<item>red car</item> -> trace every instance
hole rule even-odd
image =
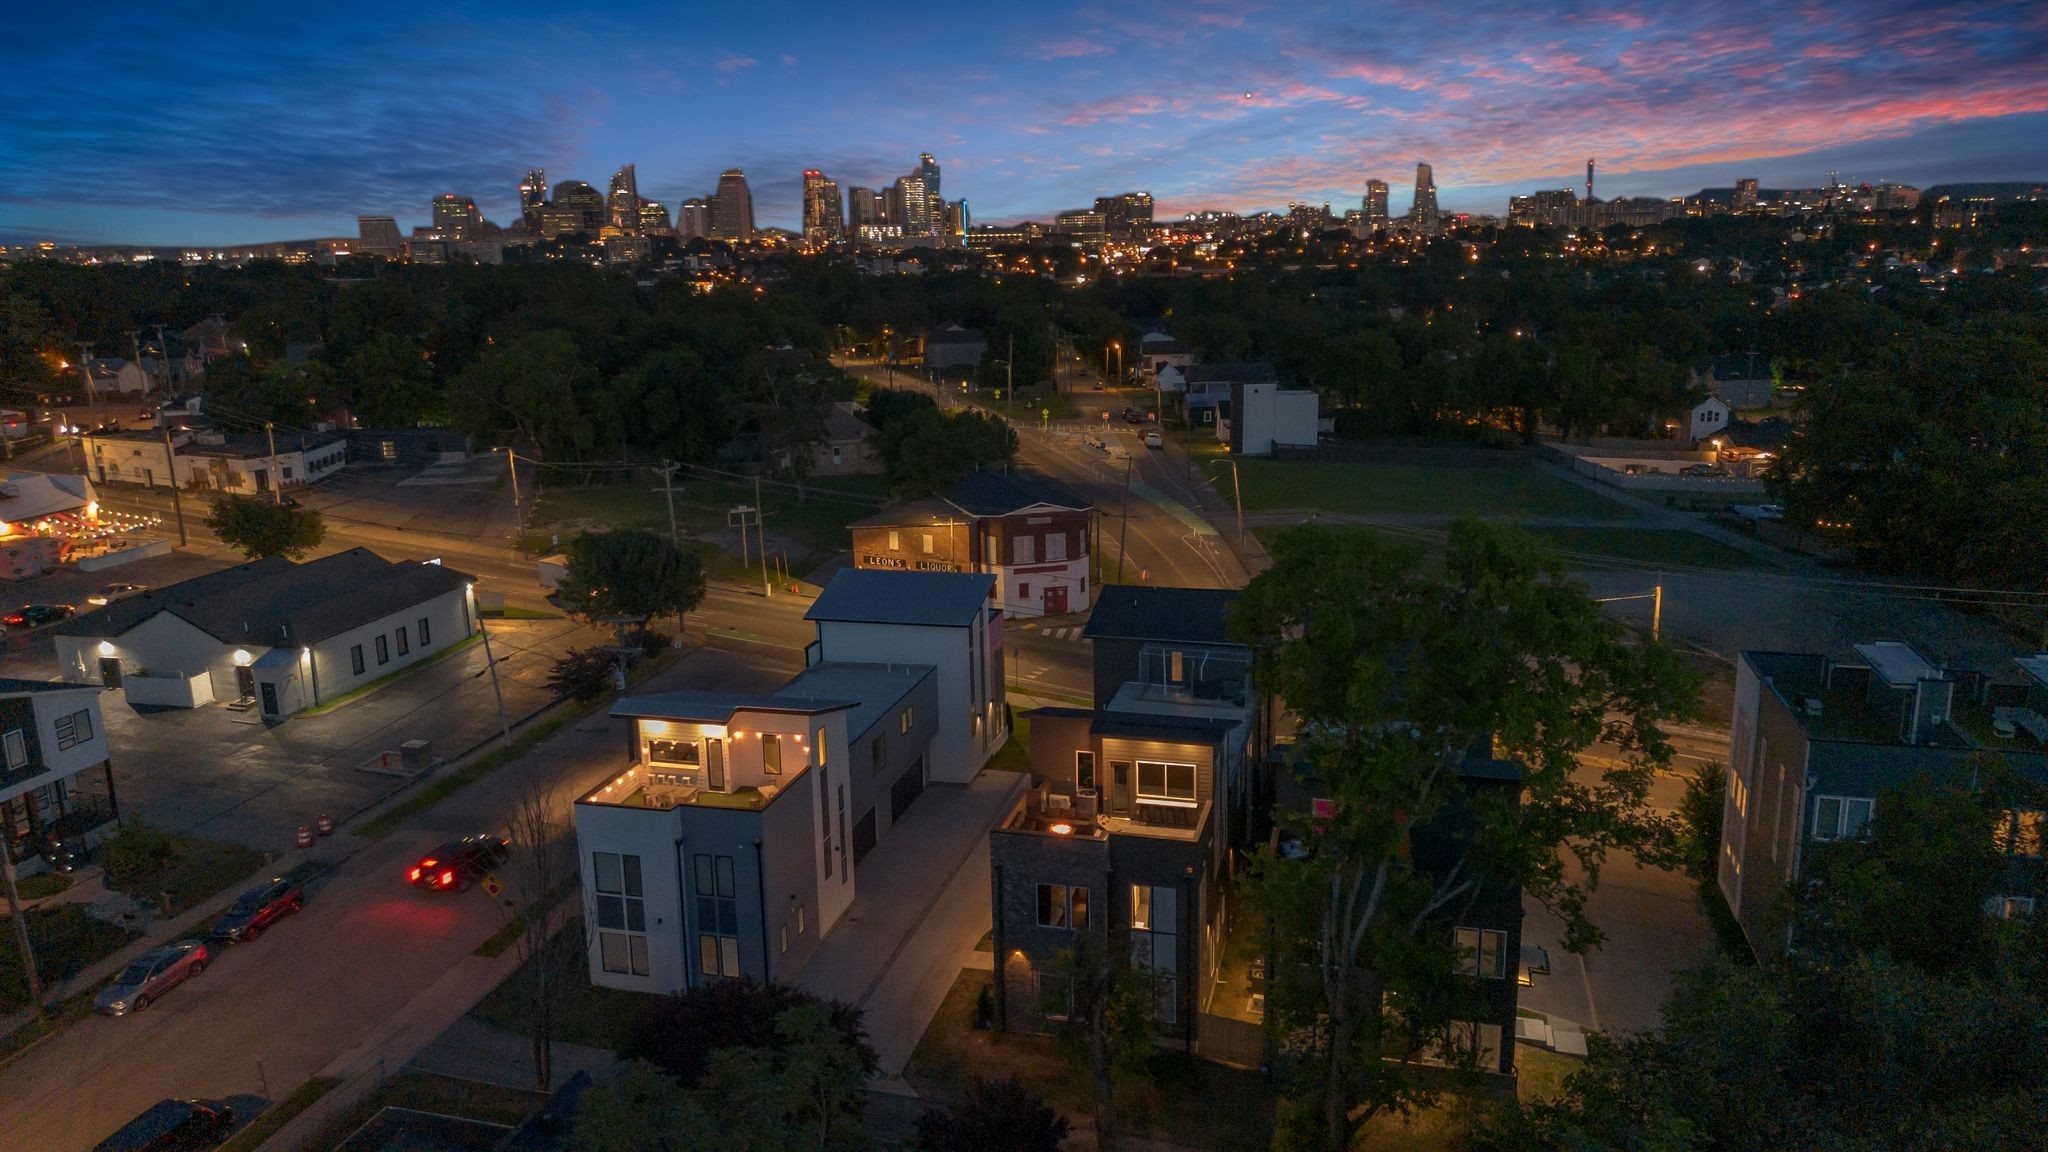
[[[438,891],[463,891],[493,868],[503,863],[509,857],[509,841],[501,836],[471,835],[441,845],[421,858],[408,872],[408,881],[412,886]]]

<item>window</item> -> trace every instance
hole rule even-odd
[[[58,750],[69,749],[92,739],[94,734],[90,711],[82,710],[65,716],[59,716],[55,723]]]
[[[2009,896],[1992,896],[1986,900],[1986,913],[1994,917],[2008,920],[2031,916],[2035,910],[2036,902],[2033,897]]]
[[[431,645],[431,636],[429,618],[421,617],[417,622],[417,632],[420,645],[424,648]]]
[[[648,758],[650,763],[695,768],[701,766],[701,744],[694,739],[680,740],[650,739],[648,743]]]
[[[1175,684],[1183,683],[1185,679],[1185,663],[1184,654],[1179,651],[1170,652],[1168,682]]]
[[[1196,801],[1195,766],[1191,764],[1163,763],[1139,761],[1137,765],[1137,795],[1141,800],[1175,802],[1192,804]]]
[[[696,900],[696,925],[700,972],[707,977],[740,978],[736,886],[733,857],[695,854],[693,858],[693,889]]]
[[[781,775],[782,769],[780,735],[771,733],[763,733],[761,738],[763,772],[770,775]]]
[[[907,707],[899,714],[900,733],[908,734],[912,729],[914,721],[913,708]]]
[[[1065,1020],[1071,1017],[1073,1009],[1072,978],[1064,974],[1048,973],[1037,973],[1035,977],[1038,1013],[1048,1020]]]
[[[1036,537],[1029,535],[1018,535],[1011,538],[1012,554],[1011,563],[1016,564],[1027,564],[1034,563],[1036,558]]]
[[[601,964],[605,972],[646,976],[650,971],[640,859],[637,855],[593,852],[593,879]]]
[[[1502,1037],[1501,1025],[1466,1021],[1452,1021],[1447,1039],[1446,1061],[1454,1063],[1461,1062],[1469,1053],[1476,1067],[1483,1069],[1498,1068]]]
[[[815,753],[817,763],[820,768],[826,766],[827,750],[827,729],[821,725],[815,732],[815,738],[816,742]]]
[[[5,767],[10,770],[19,769],[26,766],[28,761],[24,732],[19,729],[8,730],[4,735]]]
[[[885,767],[886,761],[885,733],[879,733],[871,743],[871,776],[879,776]]]
[[[798,904],[795,909],[796,929],[798,934],[801,935],[805,932],[806,920],[804,905]]]
[[[1857,838],[1862,835],[1872,813],[1873,802],[1869,799],[1831,796],[1816,796],[1813,838],[1822,841]]]
[[[1039,926],[1062,929],[1085,929],[1088,925],[1089,893],[1087,888],[1060,884],[1039,884],[1037,888],[1037,922]]]
[[[1459,926],[1453,931],[1458,954],[1457,970],[1464,975],[1488,979],[1505,979],[1506,931]]]
[[[352,673],[359,676],[365,672],[364,650],[361,644],[351,646],[350,650]]]
[[[1738,817],[1746,817],[1746,804],[1748,790],[1739,773],[1731,771],[1729,775],[1729,790]]]
[[[1176,994],[1178,982],[1177,911],[1176,895],[1172,887],[1135,885],[1131,888],[1131,940],[1133,965],[1150,973],[1156,998],[1157,1011],[1162,1022],[1171,1023],[1177,1021],[1178,999]]]
[[[818,808],[821,819],[821,853],[824,879],[830,880],[833,872],[833,860],[831,836],[832,819],[830,805],[831,792],[828,773],[822,764],[818,773]]]
[[[291,466],[282,466],[281,471],[282,479],[289,480],[294,478],[293,469]]]
[[[1094,795],[1096,791],[1096,764],[1095,753],[1090,750],[1076,751],[1076,767],[1075,782],[1077,795]]]
[[[397,649],[400,656],[409,654],[410,649],[409,632],[406,626],[400,625],[396,631]]]
[[[890,551],[897,551],[901,550],[900,536],[899,532],[892,530],[887,533],[887,546]]]
[[[1049,533],[1045,538],[1045,552],[1044,559],[1049,562],[1067,560],[1067,535],[1063,532]]]
[[[1017,590],[1017,597],[1021,600],[1028,600],[1030,596],[1030,587],[1029,583],[1019,583]]]
[[[389,646],[387,637],[380,634],[374,638],[377,662],[380,666],[389,662]]]
[[[921,535],[921,541],[922,551],[926,554],[930,554],[934,552],[934,536],[928,532]]]
[[[2048,811],[2030,808],[2016,808],[2005,815],[1996,831],[1996,844],[2000,851],[2015,855],[2038,858],[2048,852]]]

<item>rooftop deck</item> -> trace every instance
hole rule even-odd
[[[1070,797],[1040,788],[1025,792],[1000,826],[1001,830],[1077,839],[1105,840],[1112,835],[1129,835],[1194,842],[1200,839],[1209,819],[1211,803],[1206,801],[1197,805],[1134,803],[1128,815],[1113,815],[1099,810],[1097,797]]]
[[[780,786],[742,787],[726,791],[718,791],[680,781],[671,775],[635,763],[622,773],[580,797],[577,803],[662,810],[684,807],[697,807],[747,811],[763,811],[783,790]]]

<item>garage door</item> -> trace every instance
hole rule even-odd
[[[925,758],[921,756],[892,784],[891,796],[892,824],[897,822],[922,793],[925,786]]]

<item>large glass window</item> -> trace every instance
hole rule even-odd
[[[1094,795],[1097,789],[1096,776],[1096,757],[1093,751],[1084,750],[1076,752],[1076,772],[1075,783],[1077,795]]]
[[[1865,798],[1818,796],[1816,800],[1813,834],[1813,839],[1825,841],[1855,838],[1861,836],[1872,815],[1873,801]]]
[[[1037,888],[1037,922],[1039,926],[1066,929],[1082,929],[1088,926],[1089,890],[1084,887],[1055,884],[1039,884]]]
[[[431,635],[429,618],[423,616],[417,622],[418,641],[423,648],[431,645]]]
[[[1137,765],[1138,781],[1137,793],[1141,799],[1151,801],[1161,800],[1194,803],[1196,798],[1196,770],[1195,765],[1138,761]]]
[[[701,744],[695,739],[649,739],[648,744],[648,760],[652,764],[694,768],[701,766]]]
[[[650,970],[640,856],[595,851],[592,855],[594,890],[601,963],[604,971],[639,976],[650,975]]]
[[[396,630],[397,649],[400,656],[409,654],[410,650],[409,632],[407,626],[401,625]]]
[[[2048,811],[2031,808],[2018,808],[2006,813],[2000,820],[1996,830],[1996,843],[1999,851],[2022,856],[2038,858],[2048,853]]]
[[[14,770],[26,767],[28,760],[24,732],[19,729],[12,729],[4,734],[5,765],[7,769]]]
[[[693,884],[696,906],[696,929],[700,972],[707,977],[740,978],[736,882],[732,857],[697,854],[693,858]]]
[[[1155,996],[1156,1009],[1162,1022],[1173,1023],[1178,1019],[1178,964],[1177,901],[1175,889],[1165,886],[1134,885],[1131,890],[1131,943],[1133,965],[1150,974]]]
[[[1458,954],[1458,971],[1467,976],[1489,979],[1505,979],[1505,956],[1507,936],[1505,931],[1459,926],[1453,931]]]
[[[782,769],[780,735],[772,733],[764,733],[761,737],[763,772],[770,775],[781,775]]]

